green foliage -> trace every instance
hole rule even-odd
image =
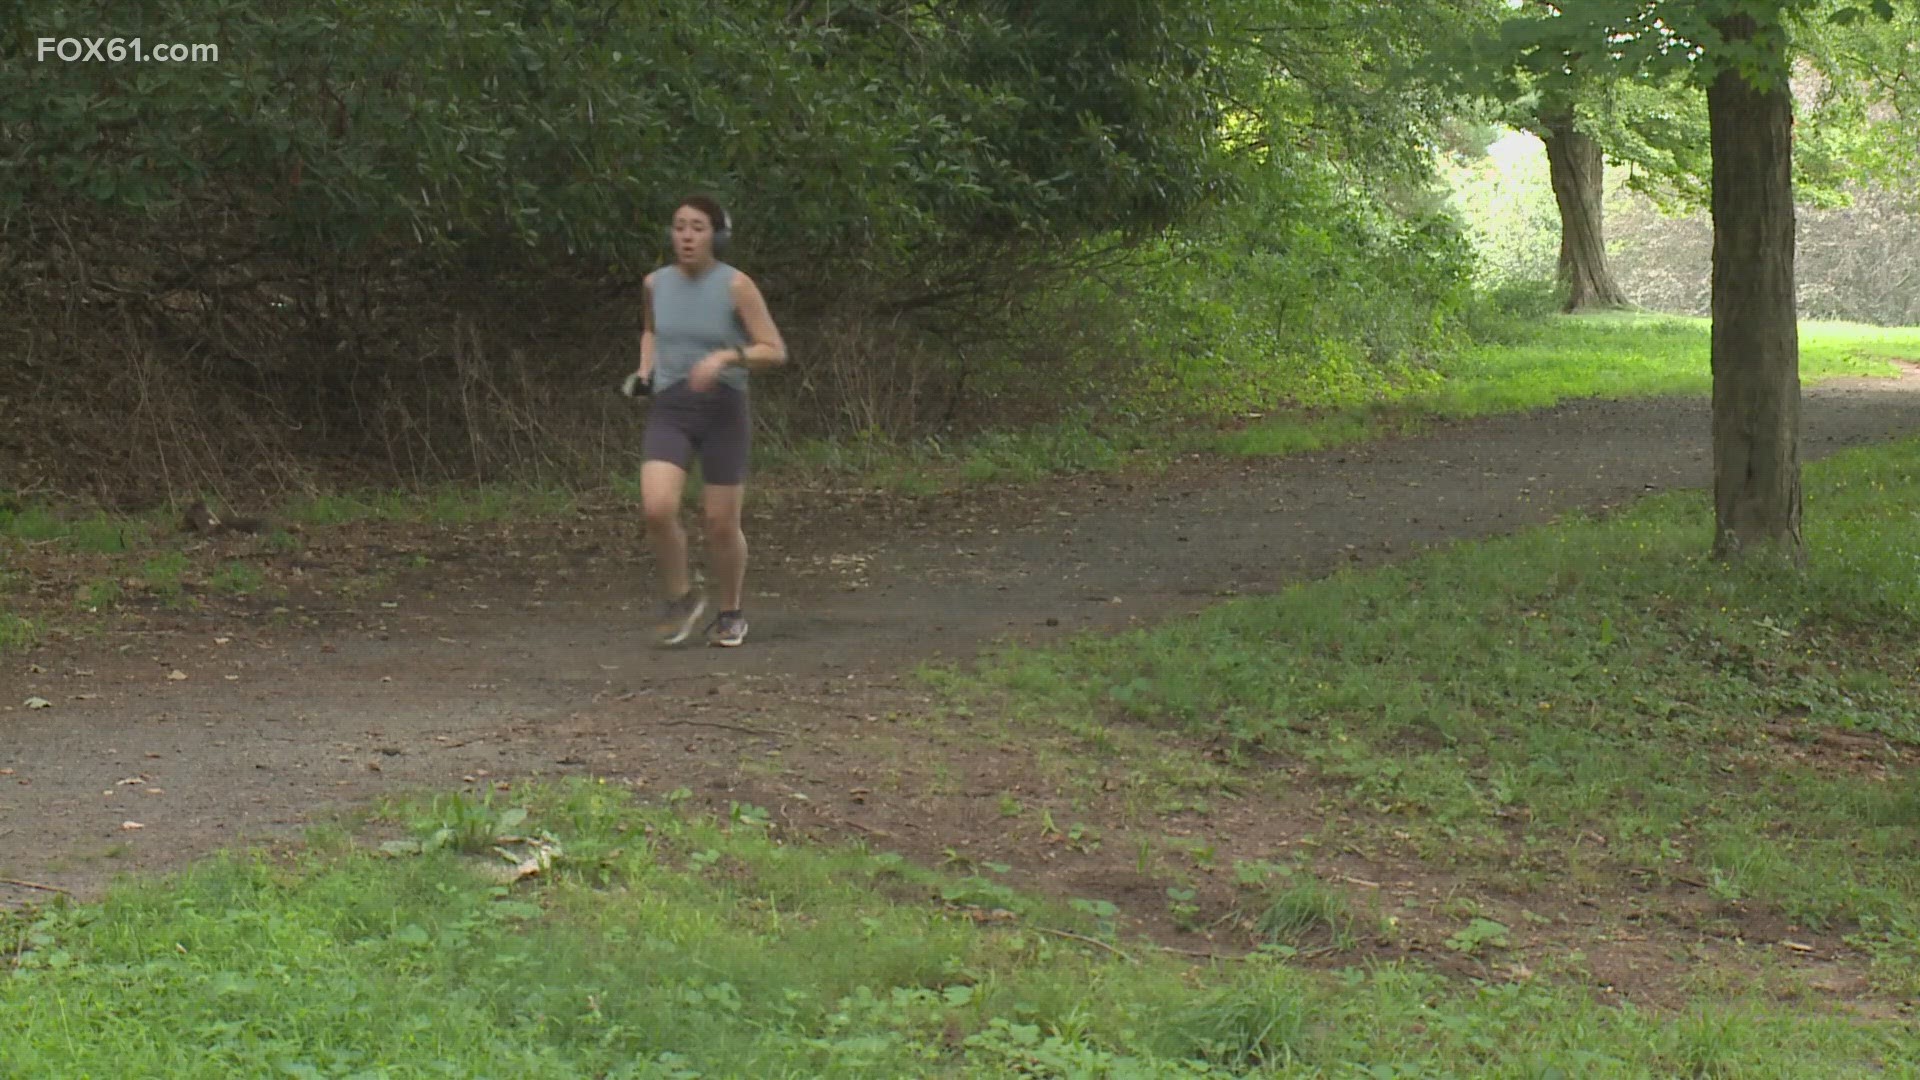
[[[1470,923],[1448,938],[1444,945],[1448,948],[1466,955],[1478,955],[1488,948],[1504,948],[1510,945],[1510,931],[1504,924],[1482,918],[1475,918]]]
[[[687,189],[704,184],[737,201],[756,248],[898,261],[924,246],[1010,228],[1070,233],[1174,216],[1216,184],[1207,145],[1215,124],[1207,23],[1198,4],[926,5],[878,2],[797,7],[782,0],[737,3],[718,16],[691,0],[418,4],[386,0],[332,0],[284,18],[218,0],[170,0],[147,12],[138,30],[147,41],[207,41],[220,47],[217,61],[177,64],[37,62],[38,37],[97,36],[121,23],[101,0],[68,0],[39,7],[0,73],[0,128],[13,148],[0,188],[0,208],[82,201],[130,215],[184,212],[196,196],[240,196],[266,236],[311,254],[422,244],[479,255],[526,246],[643,266],[659,251],[657,223]]]
[[[1351,405],[1383,396],[1394,388],[1428,381],[1439,352],[1458,340],[1455,332],[1470,303],[1471,250],[1451,220],[1434,213],[1397,214],[1363,192],[1345,187],[1331,171],[1298,162],[1264,167],[1248,183],[1258,195],[1155,245],[1145,270],[1112,280],[1089,279],[1081,288],[1094,302],[1113,312],[1144,365],[1119,396],[1119,407],[1136,417],[1198,416],[1228,417],[1283,408]]]
[[[1861,93],[1863,77],[1872,88],[1899,69],[1897,49],[1868,54],[1882,28],[1863,6],[1841,7],[1839,20],[1819,16],[1834,9],[1833,0],[1718,0],[1714,3],[1664,3],[1659,0],[1620,0],[1572,5],[1521,4],[1502,22],[1498,33],[1446,54],[1457,66],[1443,77],[1480,98],[1484,107],[1510,124],[1539,132],[1542,119],[1561,115],[1601,145],[1612,163],[1632,166],[1628,185],[1674,211],[1706,207],[1711,168],[1704,87],[1726,65],[1762,85],[1786,80],[1791,58],[1811,60],[1826,84],[1823,92],[1799,112],[1793,166],[1798,197],[1813,205],[1840,205],[1848,182],[1873,171],[1897,126],[1872,119],[1875,96]],[[1728,36],[1729,18],[1743,15],[1755,21],[1753,36]]]

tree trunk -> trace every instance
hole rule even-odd
[[[1732,67],[1719,73],[1708,89],[1712,162],[1712,437],[1715,515],[1714,558],[1730,558],[1757,547],[1779,548],[1797,562],[1803,559],[1801,474],[1798,453],[1800,397],[1795,279],[1795,214],[1791,171],[1793,102],[1786,79],[1785,40],[1775,28],[1761,44],[1781,60],[1769,85],[1757,86]],[[1755,21],[1742,15],[1717,25],[1728,42],[1753,40]]]
[[[1542,117],[1551,181],[1561,219],[1560,281],[1568,289],[1567,312],[1598,307],[1629,307],[1629,302],[1613,275],[1605,252],[1603,227],[1604,163],[1600,147],[1594,140],[1577,129],[1571,109]]]

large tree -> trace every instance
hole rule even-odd
[[[1782,3],[1725,4],[1711,24],[1723,52],[1748,59],[1717,63],[1707,90],[1711,131],[1714,240],[1712,263],[1712,421],[1715,521],[1712,552],[1727,558],[1755,545],[1779,546],[1796,559],[1804,554],[1799,446],[1800,412],[1792,168],[1794,105],[1788,82],[1787,37],[1780,20]]]
[[[1454,73],[1456,82],[1478,98],[1492,120],[1532,132],[1543,141],[1562,227],[1558,272],[1568,311],[1627,305],[1628,299],[1611,270],[1605,246],[1604,207],[1606,168],[1627,167],[1626,186],[1672,212],[1709,208],[1710,127],[1702,81],[1688,64],[1623,65],[1603,43],[1564,41],[1542,49],[1539,36],[1560,33],[1567,19],[1558,4],[1535,0],[1509,13],[1509,32],[1472,51],[1473,61]],[[1817,109],[1818,123],[1798,131],[1792,171],[1799,201],[1827,204],[1842,200],[1844,186],[1865,168],[1869,125],[1855,102],[1844,94],[1802,94],[1795,107]],[[1827,73],[1862,58],[1860,27],[1797,35],[1792,47],[1797,70]],[[1546,22],[1543,28],[1526,28],[1527,18]]]
[[[1606,254],[1604,227],[1604,153],[1601,144],[1579,123],[1571,100],[1561,100],[1543,108],[1538,117],[1540,132],[1548,156],[1550,180],[1561,222],[1561,242],[1557,266],[1560,283],[1566,294],[1565,309],[1570,312],[1596,308],[1629,306],[1626,294],[1615,278]]]
[[[1707,95],[1711,153],[1711,202],[1714,230],[1711,361],[1713,377],[1712,437],[1715,518],[1711,551],[1715,558],[1733,558],[1757,549],[1779,550],[1797,561],[1804,557],[1799,449],[1800,394],[1794,271],[1794,100],[1790,88],[1796,28],[1810,18],[1892,17],[1888,0],[1863,6],[1815,0],[1591,0],[1554,6],[1550,17],[1510,21],[1509,34],[1532,53],[1537,70],[1569,69],[1598,57],[1627,74],[1680,72]]]

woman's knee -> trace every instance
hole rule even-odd
[[[649,460],[642,466],[641,489],[643,518],[650,529],[669,529],[678,525],[685,480],[685,472],[667,462]]]
[[[643,505],[643,519],[648,528],[655,531],[670,530],[679,524],[678,506],[674,503],[663,500],[648,502]]]
[[[720,510],[708,510],[703,515],[703,524],[705,533],[709,540],[728,541],[741,533],[741,520],[737,512],[731,513]]]

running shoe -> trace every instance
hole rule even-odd
[[[747,634],[748,624],[741,611],[734,610],[720,613],[709,626],[707,632],[709,643],[714,646],[725,647],[734,647],[742,644]]]
[[[669,601],[664,606],[657,627],[663,645],[676,645],[683,643],[691,635],[706,607],[705,597],[698,588],[693,588],[678,599]]]

